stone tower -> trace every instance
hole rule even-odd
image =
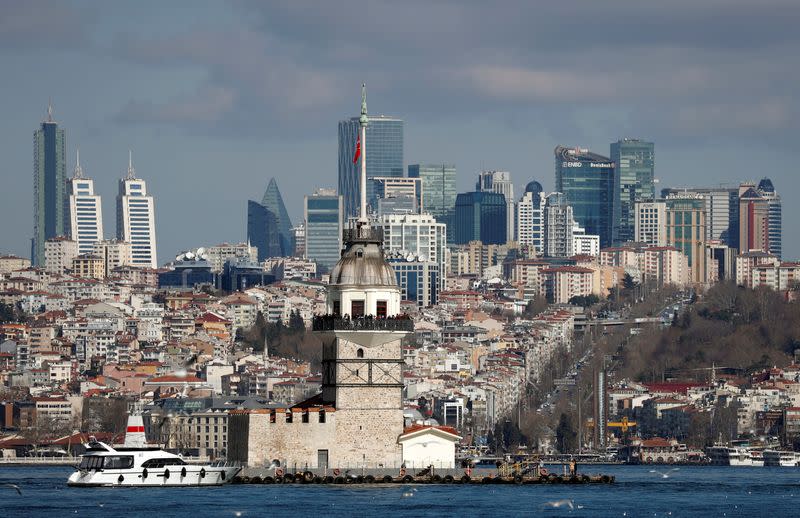
[[[400,290],[393,270],[384,257],[382,246],[382,229],[370,227],[366,216],[365,189],[361,189],[361,215],[344,233],[345,250],[331,273],[327,302],[327,315],[315,319],[315,330],[323,333],[323,402],[334,406],[336,413],[336,447],[331,462],[338,465],[399,466],[403,455],[396,439],[403,433],[402,374],[402,338],[413,329],[413,321],[400,315]],[[365,96],[362,92],[362,108],[360,148],[361,172],[365,175],[366,145],[364,138],[367,121]]]

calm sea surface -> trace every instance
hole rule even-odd
[[[800,516],[800,468],[782,468],[682,467],[663,476],[667,468],[657,468],[661,474],[643,466],[587,466],[582,472],[615,474],[618,481],[612,485],[563,486],[425,485],[322,486],[312,485],[237,485],[214,488],[139,488],[67,488],[65,481],[72,469],[65,467],[0,467],[0,517],[129,516],[165,517],[178,516],[337,516],[409,516],[507,516],[530,515],[557,516],[672,516],[771,516]],[[4,484],[19,484],[23,496]]]

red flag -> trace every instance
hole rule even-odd
[[[353,164],[357,163],[360,157],[361,151],[360,136],[359,134],[357,141],[356,149],[355,152],[353,160]]]

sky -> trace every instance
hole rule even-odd
[[[800,219],[800,204],[791,203],[800,193],[796,148],[800,130],[799,3],[795,0],[673,0],[653,3],[622,0],[497,1],[244,1],[0,1],[0,252],[29,256],[33,224],[32,136],[52,99],[54,117],[66,131],[69,176],[79,147],[83,169],[103,196],[106,237],[113,237],[117,182],[127,171],[128,149],[132,150],[135,170],[155,197],[159,263],[169,262],[182,249],[246,240],[246,200],[260,200],[270,178],[275,176],[294,224],[302,219],[303,196],[318,187],[337,186],[337,122],[359,113],[361,82],[367,82],[369,113],[397,116],[405,120],[405,163],[456,163],[459,191],[471,190],[480,169],[510,170],[518,195],[532,178],[553,190],[555,145],[581,146],[608,156],[610,143],[626,136],[655,141],[657,187],[712,186],[771,178],[784,203],[784,258],[800,258],[800,234],[790,222]]]

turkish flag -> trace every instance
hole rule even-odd
[[[359,159],[361,154],[361,150],[360,135],[359,135],[353,160],[353,164],[357,163]]]

